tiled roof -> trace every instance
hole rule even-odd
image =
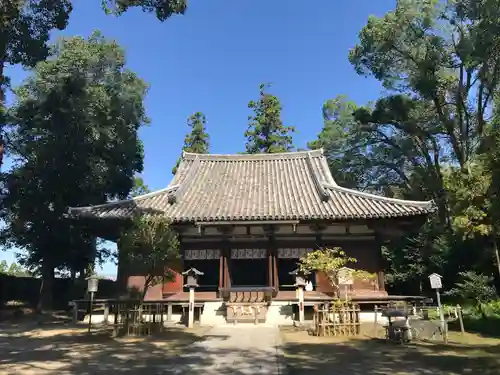
[[[114,202],[102,205],[69,209],[72,215],[102,218],[123,218],[131,216],[135,212],[163,212],[175,222],[237,221],[274,220],[303,220],[326,219],[335,220],[402,217],[428,214],[435,209],[433,202],[408,201],[387,198],[340,187],[335,182],[329,170],[322,150],[273,154],[247,154],[225,155],[184,153],[177,172],[169,186],[164,189],[128,200]]]

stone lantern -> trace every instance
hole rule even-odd
[[[195,268],[190,268],[182,273],[182,275],[186,276],[186,284],[183,286],[190,288],[195,288],[199,286],[198,283],[198,279],[200,275],[201,277],[204,273],[200,271]]]
[[[294,276],[295,280],[294,286],[297,287],[305,287],[307,283],[306,280],[304,273],[299,269],[298,268],[293,271],[289,272],[290,275]]]
[[[292,270],[289,274],[295,277],[295,281],[294,286],[296,287],[296,291],[298,299],[299,315],[299,323],[303,323],[304,321],[304,289],[307,283],[305,277],[304,273],[299,269],[298,268],[293,271]]]
[[[203,275],[204,273],[200,271],[195,268],[190,268],[181,274],[187,277],[186,283],[184,286],[189,288],[189,302],[188,323],[188,327],[192,329],[194,322],[194,317],[195,295],[194,291],[197,286],[198,288],[198,280],[199,276]]]
[[[87,291],[90,295],[89,319],[88,332],[90,333],[92,321],[93,309],[93,303],[94,295],[98,290],[98,283],[99,279],[98,279],[97,275],[93,274],[87,278]]]

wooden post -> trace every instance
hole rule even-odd
[[[219,295],[221,289],[224,285],[224,260],[223,249],[220,250],[219,261]]]
[[[106,326],[108,325],[109,311],[109,302],[105,302],[104,305],[104,315],[103,313],[104,326]]]
[[[223,261],[224,267],[224,287],[229,288],[227,287],[231,287],[231,280],[229,267],[230,257],[231,248],[229,244],[230,243],[224,243],[223,247],[224,257],[224,263]]]
[[[436,291],[437,300],[440,318],[442,333],[444,342],[447,343],[448,339],[447,334],[447,322],[445,322],[443,310],[441,303],[439,288],[437,288]]]
[[[302,286],[298,286],[297,290],[299,309],[299,323],[302,324],[304,323],[304,287]]]
[[[378,307],[376,304],[374,307],[374,336],[377,336],[378,328]]]
[[[274,285],[273,275],[272,256],[272,252],[271,248],[268,248],[268,286],[273,287]]]
[[[459,321],[461,332],[462,336],[465,332],[464,326],[463,319],[462,309],[460,305],[457,305],[457,313]]]
[[[168,322],[172,321],[172,302],[168,302],[167,307],[167,322]]]
[[[272,249],[273,255],[273,269],[274,283],[275,293],[278,293],[279,291],[279,282],[278,265],[277,250],[275,246],[274,245]]]
[[[192,328],[194,324],[194,301],[195,291],[194,287],[190,287],[189,290],[189,302],[188,321],[188,328]]]
[[[92,332],[91,331],[92,320],[93,310],[93,302],[94,292],[90,292],[89,310],[89,316],[88,333]]]
[[[73,301],[73,323],[75,323],[75,325],[78,321],[78,303],[77,301]]]

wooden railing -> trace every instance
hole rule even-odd
[[[182,308],[182,320],[187,322],[187,310],[189,306],[188,301],[176,302],[162,300],[154,301],[146,301],[141,304],[136,300],[106,299],[97,299],[92,301],[92,306],[90,309],[90,300],[76,300],[71,302],[73,310],[73,321],[76,322],[82,319],[86,314],[94,315],[93,324],[96,324],[97,316],[102,314],[101,324],[105,326],[112,326],[116,335],[121,331],[127,335],[137,335],[150,334],[157,329],[161,330],[166,323],[172,322],[173,307]],[[200,316],[203,303],[195,303],[195,306]]]

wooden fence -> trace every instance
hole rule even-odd
[[[349,302],[338,303],[319,305],[315,305],[314,310],[314,330],[313,334],[317,336],[354,336],[360,334],[360,305]]]

